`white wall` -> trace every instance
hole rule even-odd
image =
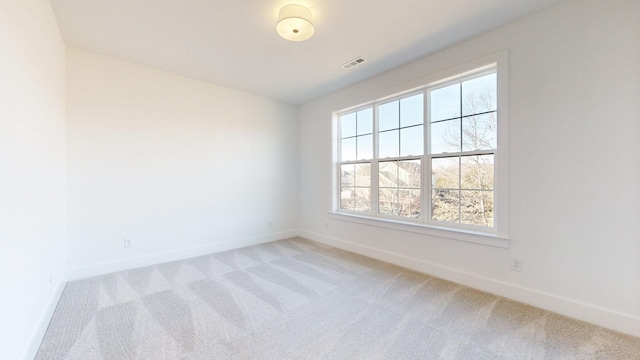
[[[300,191],[299,202],[301,235],[388,260],[473,286],[640,336],[640,179],[640,48],[637,43],[640,32],[640,2],[631,0],[601,1],[576,0],[567,2],[335,93],[303,105],[300,110]],[[331,193],[331,112],[357,103],[391,88],[503,49],[508,49],[510,56],[510,226],[512,242],[509,250],[328,219]],[[523,259],[524,273],[512,272],[509,267],[510,256]]]
[[[42,319],[46,320],[51,301],[58,299],[64,265],[65,209],[65,48],[48,0],[0,1],[0,102],[0,359],[18,359],[27,354],[30,342],[39,342]]]
[[[67,49],[67,90],[68,264],[73,278],[218,250],[225,248],[292,236],[297,229],[297,108],[265,98],[74,49]],[[123,249],[124,237],[133,239],[133,248]]]

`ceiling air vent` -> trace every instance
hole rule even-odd
[[[365,59],[361,57],[358,57],[342,65],[343,68],[345,69],[349,69],[364,62],[365,60]]]

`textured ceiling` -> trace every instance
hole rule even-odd
[[[234,0],[50,0],[67,45],[124,60],[295,104],[299,104],[352,84],[555,4],[562,0],[397,0],[393,1],[369,0]],[[311,8],[315,25],[315,36],[304,42],[289,42],[279,37],[274,29],[280,6],[295,2]],[[364,57],[367,61],[348,71],[340,66],[358,56]]]

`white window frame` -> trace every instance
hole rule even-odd
[[[452,239],[506,248],[509,247],[509,226],[508,142],[508,54],[505,50],[405,84],[386,92],[373,95],[365,102],[334,112],[332,118],[333,143],[332,180],[332,207],[328,217],[337,220],[346,221]],[[478,226],[435,221],[430,219],[431,193],[431,176],[425,176],[427,170],[431,169],[431,158],[444,156],[442,154],[429,154],[429,110],[429,91],[454,83],[485,75],[493,72],[497,72],[497,148],[486,152],[494,154],[494,225],[491,229]],[[378,159],[378,106],[382,104],[410,96],[418,93],[424,93],[424,114],[423,131],[424,154],[419,156],[406,156]],[[421,189],[422,199],[421,218],[407,218],[378,214],[378,166],[381,161],[421,159]],[[372,106],[374,115],[373,134],[373,159],[341,162],[339,116],[364,109]],[[340,165],[347,163],[371,163],[371,208],[369,212],[362,212],[340,209]]]

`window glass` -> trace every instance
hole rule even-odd
[[[379,131],[382,131],[399,128],[399,101],[394,101],[389,103],[383,104],[378,107],[379,117]]]
[[[424,147],[423,143],[423,139],[424,135],[423,125],[414,126],[400,129],[400,156],[409,156],[422,155]]]
[[[495,73],[466,81],[461,83],[462,91],[462,104],[463,116],[488,112],[497,110],[497,77]]]
[[[356,128],[357,124],[356,119],[356,113],[350,113],[352,114],[345,115],[341,117],[341,137],[344,138],[351,137],[356,135]]]
[[[356,160],[356,138],[349,138],[345,139],[342,139],[341,144],[341,160],[344,161],[349,161]]]
[[[394,216],[419,218],[421,214],[421,164],[420,160],[394,160],[379,162],[379,213]]]
[[[495,112],[484,114],[467,116],[462,119],[462,151],[469,151],[495,149],[497,148],[497,117]]]
[[[430,120],[433,122],[459,117],[461,113],[460,104],[460,84],[455,84],[449,86],[434,90],[430,92]]]
[[[399,130],[392,130],[379,133],[379,158],[395,157],[399,156]]]
[[[355,164],[355,186],[360,187],[371,187],[371,166],[368,162],[363,164]]]
[[[461,189],[485,189],[492,190],[494,187],[494,157],[493,153],[488,155],[481,155],[461,156]]]
[[[460,195],[460,207],[461,211],[460,216],[460,223],[488,227],[493,227],[493,191],[483,191],[461,190]]]
[[[423,124],[424,115],[423,94],[421,93],[400,100],[400,127],[407,127],[409,126]]]
[[[373,133],[373,108],[368,108],[357,112],[357,135],[364,135]]]
[[[373,158],[373,135],[364,135],[357,137],[357,155],[356,157],[358,160],[369,159]]]
[[[430,124],[430,145],[432,154],[459,152],[461,148],[460,125],[460,119],[454,119],[452,120],[442,121]]]

